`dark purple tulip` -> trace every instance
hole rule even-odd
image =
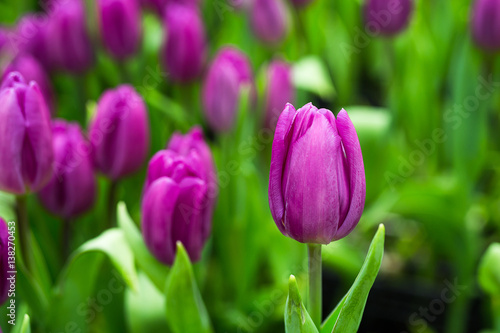
[[[50,54],[50,59],[54,66],[60,69],[78,73],[84,72],[90,68],[94,61],[94,55],[89,35],[87,31],[84,6],[81,0],[66,0],[60,3],[58,1],[54,6],[54,8],[49,17],[46,29],[47,36],[51,36],[48,42],[48,51]]]
[[[94,161],[97,168],[113,180],[117,180],[138,170],[144,164],[149,148],[149,124],[146,106],[141,96],[130,85],[121,85],[115,89],[106,91],[99,100],[96,114],[90,126],[89,137],[92,144]]]
[[[30,14],[21,18],[17,24],[15,33],[11,39],[16,48],[15,53],[18,54],[29,54],[38,60],[44,67],[48,68],[52,65],[48,48],[50,48],[51,42],[47,40],[47,24],[48,22],[46,17],[39,15]]]
[[[215,173],[210,152],[200,136],[199,129],[195,129],[184,137],[178,135],[172,139],[169,146],[175,149],[163,150],[154,155],[149,164],[142,205],[142,231],[147,246],[159,261],[169,265],[174,262],[177,241],[181,241],[185,247],[192,261],[198,261],[204,245],[210,234],[213,207],[215,199],[210,190],[210,184],[204,179]],[[209,180],[213,184],[214,180]]]
[[[124,59],[131,56],[136,52],[140,45],[141,39],[141,18],[138,0],[98,0],[98,12],[101,36],[104,44],[108,51],[117,59]]]
[[[95,200],[96,188],[96,180],[90,154],[91,150],[90,143],[84,138],[79,124],[72,124],[61,120],[57,120],[52,123],[53,139],[53,146],[55,158],[55,166],[54,173],[50,181],[39,193],[39,198],[43,205],[52,213],[58,216],[68,219],[77,216],[91,208]]]
[[[9,240],[9,234],[8,227],[5,221],[0,217],[0,304],[3,304],[8,298],[8,292],[10,288],[10,282],[8,279],[10,276],[9,271],[15,271],[15,268],[11,269],[9,266],[9,248],[8,244]]]
[[[164,10],[168,0],[140,0],[141,6],[144,8],[151,10],[155,12],[159,15],[163,15]]]
[[[267,85],[265,111],[265,121],[268,128],[274,129],[282,111],[288,102],[292,103],[295,99],[295,88],[292,81],[292,74],[290,65],[282,61],[273,61],[269,66],[267,70]]]
[[[173,4],[167,6],[166,15],[166,27],[167,31],[162,52],[162,59],[165,67],[174,80],[183,82],[190,81],[196,78],[200,75],[203,68],[206,52],[206,42],[204,26],[197,7],[186,5]]]
[[[235,48],[225,47],[219,52],[210,67],[203,84],[203,96],[202,100],[206,117],[208,122],[212,128],[220,132],[223,132],[231,130],[235,122],[241,88],[245,85],[249,85],[252,90],[254,85],[251,65],[245,54]]]
[[[350,233],[358,223],[364,208],[366,187],[362,153],[356,131],[346,111],[342,109],[336,119],[329,110],[316,108],[310,103],[296,111],[292,104],[287,104],[278,121],[273,143],[269,185],[269,202],[273,218],[280,231],[285,235],[303,243],[313,243],[326,244],[344,237]]]
[[[52,135],[50,125],[50,115],[44,98],[37,84],[32,81],[27,85],[20,73],[15,72],[9,74],[2,84],[0,91],[0,190],[18,194],[24,194],[28,192],[36,192],[48,182],[52,174],[53,163],[54,159],[52,145]]]
[[[251,15],[251,23],[254,32],[259,39],[267,43],[276,43],[282,40],[286,35],[288,27],[287,16],[287,10],[283,0],[254,0],[252,4]]]
[[[500,50],[500,25],[498,24],[500,20],[500,1],[496,0],[477,0],[474,4],[472,15],[472,34],[476,45],[485,50],[490,51],[496,51]]]
[[[399,33],[406,28],[410,20],[413,8],[413,0],[367,0],[364,9],[365,26],[368,31],[374,34],[379,34],[389,36]]]
[[[292,4],[296,6],[297,7],[301,7],[305,6],[314,1],[315,0],[291,0]]]
[[[5,80],[9,73],[14,72],[18,72],[24,77],[26,81],[35,81],[38,85],[51,111],[52,110],[53,102],[53,93],[51,83],[49,78],[47,74],[42,66],[35,58],[28,54],[23,54],[15,58],[5,69],[2,77],[2,81]]]

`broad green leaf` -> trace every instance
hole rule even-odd
[[[500,243],[492,243],[489,247],[481,260],[479,267],[478,276],[479,284],[484,291],[492,295],[496,296],[500,296]]]
[[[364,263],[354,283],[349,291],[344,298],[344,302],[341,301],[339,310],[336,309],[327,319],[322,326],[322,332],[333,332],[346,333],[357,332],[359,325],[361,321],[368,295],[378,273],[382,260],[384,251],[385,227],[381,223],[373,239]],[[335,311],[338,311],[338,318],[335,318]]]
[[[167,321],[171,329],[175,333],[197,333],[212,332],[209,316],[202,299],[194,277],[192,266],[187,253],[181,243],[177,241],[177,251],[175,260],[170,273],[168,277],[165,289],[166,300],[165,305],[166,309]]]
[[[325,320],[322,325],[321,328],[321,333],[331,333],[335,324],[337,321],[340,314],[340,312],[344,305],[348,295],[347,293]]]
[[[285,311],[285,329],[286,333],[317,333],[318,331],[303,304],[301,296],[299,292],[295,276],[291,275],[289,281],[289,294],[286,302]]]
[[[138,265],[148,276],[159,290],[163,290],[168,272],[168,267],[160,263],[150,252],[147,248],[144,242],[141,234],[128,212],[124,202],[119,202],[117,209],[117,216],[118,226],[122,229],[127,240],[133,252]]]
[[[20,332],[23,333],[31,333],[30,318],[28,314],[25,314],[23,320]]]
[[[335,90],[331,81],[328,70],[319,57],[315,56],[309,56],[300,60],[293,65],[292,74],[294,85],[298,88],[315,94],[326,100],[332,100],[335,94]]]

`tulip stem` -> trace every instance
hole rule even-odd
[[[116,207],[117,187],[118,183],[116,180],[112,180],[110,184],[108,196],[108,217],[107,222],[106,229],[114,227],[116,224]]]
[[[69,219],[64,219],[62,222],[62,231],[61,235],[62,241],[61,239],[62,249],[62,261],[63,265],[69,256],[70,250],[70,242],[72,231],[72,221]]]
[[[19,236],[21,254],[24,260],[24,264],[29,272],[31,268],[31,262],[30,257],[28,253],[30,232],[27,212],[26,205],[26,196],[16,196],[16,211],[18,219],[18,228],[17,232]]]
[[[322,316],[322,273],[321,250],[321,244],[308,244],[308,251],[309,273],[309,313],[314,323],[318,329],[320,328]]]
[[[494,319],[494,331],[496,332],[500,332],[500,296],[498,295],[492,297],[492,312]]]

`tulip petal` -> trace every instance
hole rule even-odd
[[[286,235],[283,223],[284,207],[284,201],[282,191],[282,180],[285,160],[287,155],[288,148],[285,144],[285,136],[296,113],[295,107],[288,103],[280,116],[277,124],[272,147],[272,154],[269,179],[269,191],[268,193],[270,209],[275,222],[281,232]]]
[[[179,186],[173,181],[166,177],[162,177],[154,182],[146,192],[142,204],[142,230],[146,245],[159,261],[169,265],[173,263],[175,256],[175,242],[172,241],[172,227],[175,208],[180,192]]]
[[[337,230],[339,218],[339,201],[337,195],[338,180],[336,171],[337,163],[337,154],[341,139],[333,130],[327,118],[315,112],[313,122],[307,131],[298,141],[293,144],[293,151],[287,164],[289,165],[287,178],[283,180],[285,185],[285,227],[289,236],[300,242],[307,243],[317,243],[326,244],[330,243]]]
[[[358,137],[355,129],[346,111],[343,108],[337,116],[337,126],[339,134],[342,139],[342,143],[345,151],[349,177],[350,199],[350,206],[346,218],[340,226],[335,236],[335,240],[343,238],[352,231],[359,221],[364,208],[366,192],[366,184],[364,167],[362,153]]]

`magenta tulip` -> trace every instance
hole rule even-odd
[[[498,23],[500,19],[500,1],[496,0],[476,0],[473,7],[472,16],[472,34],[475,44],[486,51],[500,51],[500,26]]]
[[[326,244],[344,237],[350,233],[358,223],[364,208],[366,187],[362,153],[356,131],[346,111],[341,110],[336,119],[329,110],[316,108],[310,103],[296,111],[292,104],[287,104],[279,119],[273,143],[269,185],[269,203],[273,218],[280,231],[285,235],[303,243],[311,243]]]
[[[379,34],[389,36],[395,35],[405,29],[409,23],[413,9],[413,0],[367,0],[364,9],[364,16],[366,29],[373,34]]]
[[[267,73],[267,83],[265,107],[265,123],[268,128],[275,129],[279,117],[282,111],[288,102],[292,103],[295,99],[295,88],[292,81],[292,74],[290,65],[282,61],[274,61],[268,66]]]
[[[267,43],[277,43],[284,39],[288,29],[287,14],[287,10],[283,0],[254,0],[252,4],[251,15],[251,23],[254,32],[259,39]]]
[[[37,84],[32,81],[27,85],[20,73],[15,72],[9,74],[2,84],[0,91],[0,190],[18,194],[23,194],[37,191],[47,183],[52,175],[53,161],[52,137],[50,125],[50,115],[44,98]]]

